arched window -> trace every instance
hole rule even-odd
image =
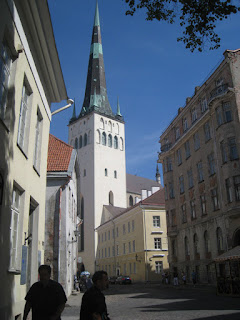
[[[112,125],[111,121],[108,121],[108,131],[111,132],[112,132]]]
[[[116,123],[116,128],[115,126],[116,130],[116,134],[119,134],[119,125],[120,124]]]
[[[129,201],[129,206],[133,206],[133,198],[130,194]]]
[[[84,176],[85,178],[86,174],[86,169],[84,169],[83,177]]]
[[[114,136],[114,149],[118,149],[118,140],[117,136]]]
[[[106,167],[105,170],[105,176],[108,176],[108,172]]]
[[[84,137],[84,146],[86,146],[88,142],[87,138],[87,134],[85,132]]]
[[[224,250],[223,247],[223,238],[222,231],[220,227],[218,227],[216,231],[217,241],[217,245],[218,253],[220,253]]]
[[[91,129],[88,133],[88,138],[87,139],[89,145],[91,142]]]
[[[101,140],[101,134],[99,130],[97,130],[96,142],[100,144]]]
[[[104,131],[102,134],[102,145],[105,145],[106,147],[106,134]]]
[[[114,178],[117,178],[117,171],[115,169],[114,174]]]
[[[198,238],[196,232],[193,237],[194,249],[194,255],[197,255],[198,253]]]
[[[109,205],[114,205],[114,198],[113,193],[111,190],[109,193]]]
[[[82,148],[83,144],[83,140],[82,142],[83,138],[82,140],[82,134],[79,138],[79,148]]]
[[[79,139],[75,138],[75,149],[78,149],[78,140]]]
[[[204,245],[205,253],[208,254],[206,253],[210,252],[209,238],[207,230],[204,232]]]
[[[110,133],[108,136],[108,146],[111,147],[112,147],[112,136]]]
[[[189,256],[189,243],[188,238],[189,237],[185,236],[184,241],[185,251],[185,255],[188,256]]]
[[[121,151],[124,150],[123,139],[121,136],[120,141],[120,149]]]
[[[102,117],[100,120],[100,129],[104,129],[104,121]]]

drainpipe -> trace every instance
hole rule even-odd
[[[114,229],[114,258],[115,272],[115,277],[116,275],[116,256],[115,247],[116,239],[115,241],[116,236],[115,231],[115,223],[112,218],[111,222],[113,223]]]
[[[144,220],[143,218],[144,224],[144,236],[146,248],[144,249],[145,253],[145,272],[146,282],[148,282],[148,271],[147,256],[147,243],[146,228],[145,210],[143,206],[141,204],[140,207],[143,211],[143,216]]]

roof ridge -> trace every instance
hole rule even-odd
[[[74,149],[74,147],[62,140],[53,135],[54,134],[49,133],[49,136],[51,136],[56,140],[57,140],[62,143],[71,148],[72,149]]]

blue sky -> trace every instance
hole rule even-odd
[[[235,49],[240,48],[240,44],[238,32],[240,25],[240,14],[218,23],[217,31],[222,40],[220,49],[213,51],[206,50],[202,53],[192,53],[184,47],[182,43],[177,42],[177,37],[181,36],[182,28],[177,24],[172,25],[162,22],[151,22],[145,20],[144,11],[140,11],[134,16],[124,16],[127,6],[123,0],[98,0],[99,6],[102,40],[108,96],[113,112],[116,112],[118,96],[121,109],[125,122],[126,144],[126,158],[127,172],[151,179],[155,179],[156,168],[158,153],[160,149],[159,138],[161,134],[175,116],[179,107],[184,107],[186,98],[193,95],[195,86],[201,85],[214,68],[223,57],[223,52],[227,49]],[[69,98],[75,99],[77,114],[80,113],[84,96],[96,0],[49,0],[49,5],[53,26],[55,38],[66,86]],[[72,115],[72,108],[53,116],[50,132],[64,141],[68,142],[68,122]],[[67,103],[63,102],[52,106],[53,111]],[[162,176],[161,165],[159,167]]]

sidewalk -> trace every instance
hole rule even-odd
[[[69,296],[65,306],[65,308],[61,316],[61,319],[64,320],[79,320],[80,307],[83,294],[82,292],[79,292],[75,295],[71,295]]]

